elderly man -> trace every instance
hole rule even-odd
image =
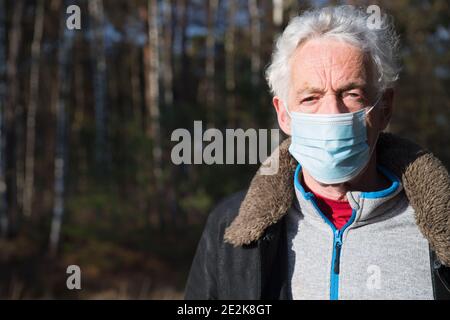
[[[450,177],[438,159],[413,143],[382,131],[388,126],[393,110],[394,84],[398,76],[397,48],[398,38],[389,19],[382,19],[379,28],[367,28],[368,14],[349,5],[309,11],[293,19],[278,40],[271,64],[267,70],[267,80],[274,95],[273,102],[281,129],[292,137],[281,144],[278,151],[280,169],[276,175],[266,176],[257,173],[247,191],[232,196],[221,203],[209,217],[193,262],[186,288],[186,299],[442,299],[450,297]]]

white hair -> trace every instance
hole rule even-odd
[[[279,96],[282,100],[287,101],[290,82],[290,58],[297,47],[306,41],[313,38],[333,38],[356,46],[368,54],[376,70],[374,85],[379,92],[392,87],[398,78],[400,67],[398,60],[398,48],[399,38],[394,28],[391,18],[387,14],[380,16],[380,20],[376,28],[368,28],[368,20],[372,16],[363,9],[348,5],[329,7],[307,11],[291,20],[282,34],[278,39],[272,56],[272,60],[266,71],[266,79],[273,95]]]

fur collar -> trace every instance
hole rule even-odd
[[[406,195],[415,211],[416,222],[421,232],[428,240],[440,261],[450,267],[450,179],[449,174],[441,162],[433,154],[410,141],[388,133],[382,133],[378,139],[377,148],[378,162],[387,167],[401,178]],[[279,145],[279,169],[276,175],[261,175],[259,169],[254,177],[246,195],[240,207],[238,215],[225,231],[224,240],[235,246],[239,246],[250,243],[260,238],[267,227],[275,223],[282,218],[291,206],[294,198],[293,174],[297,163],[288,151],[290,143],[290,137]],[[270,157],[275,157],[275,151]]]

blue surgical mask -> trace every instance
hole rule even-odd
[[[285,105],[287,111],[291,118],[291,130],[292,138],[289,151],[292,155],[300,164],[315,180],[325,184],[336,184],[346,182],[354,178],[365,168],[369,161],[371,156],[370,148],[367,142],[366,116],[374,107],[378,103],[379,99],[372,107],[367,107],[355,112],[350,113],[330,114],[311,114],[296,112],[290,113]]]

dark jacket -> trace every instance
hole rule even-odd
[[[275,175],[269,176],[255,175],[248,191],[238,193],[221,202],[209,216],[190,270],[185,293],[185,299],[290,299],[288,279],[286,213],[293,203],[293,183],[292,177],[296,162],[288,153],[289,140],[279,146],[279,172]],[[432,275],[433,290],[435,299],[450,299],[450,230],[450,179],[447,171],[432,154],[412,143],[389,134],[384,134],[380,137],[377,148],[378,161],[392,170],[401,178],[405,192],[416,213],[416,221],[422,233],[428,240],[431,248],[430,271]]]

